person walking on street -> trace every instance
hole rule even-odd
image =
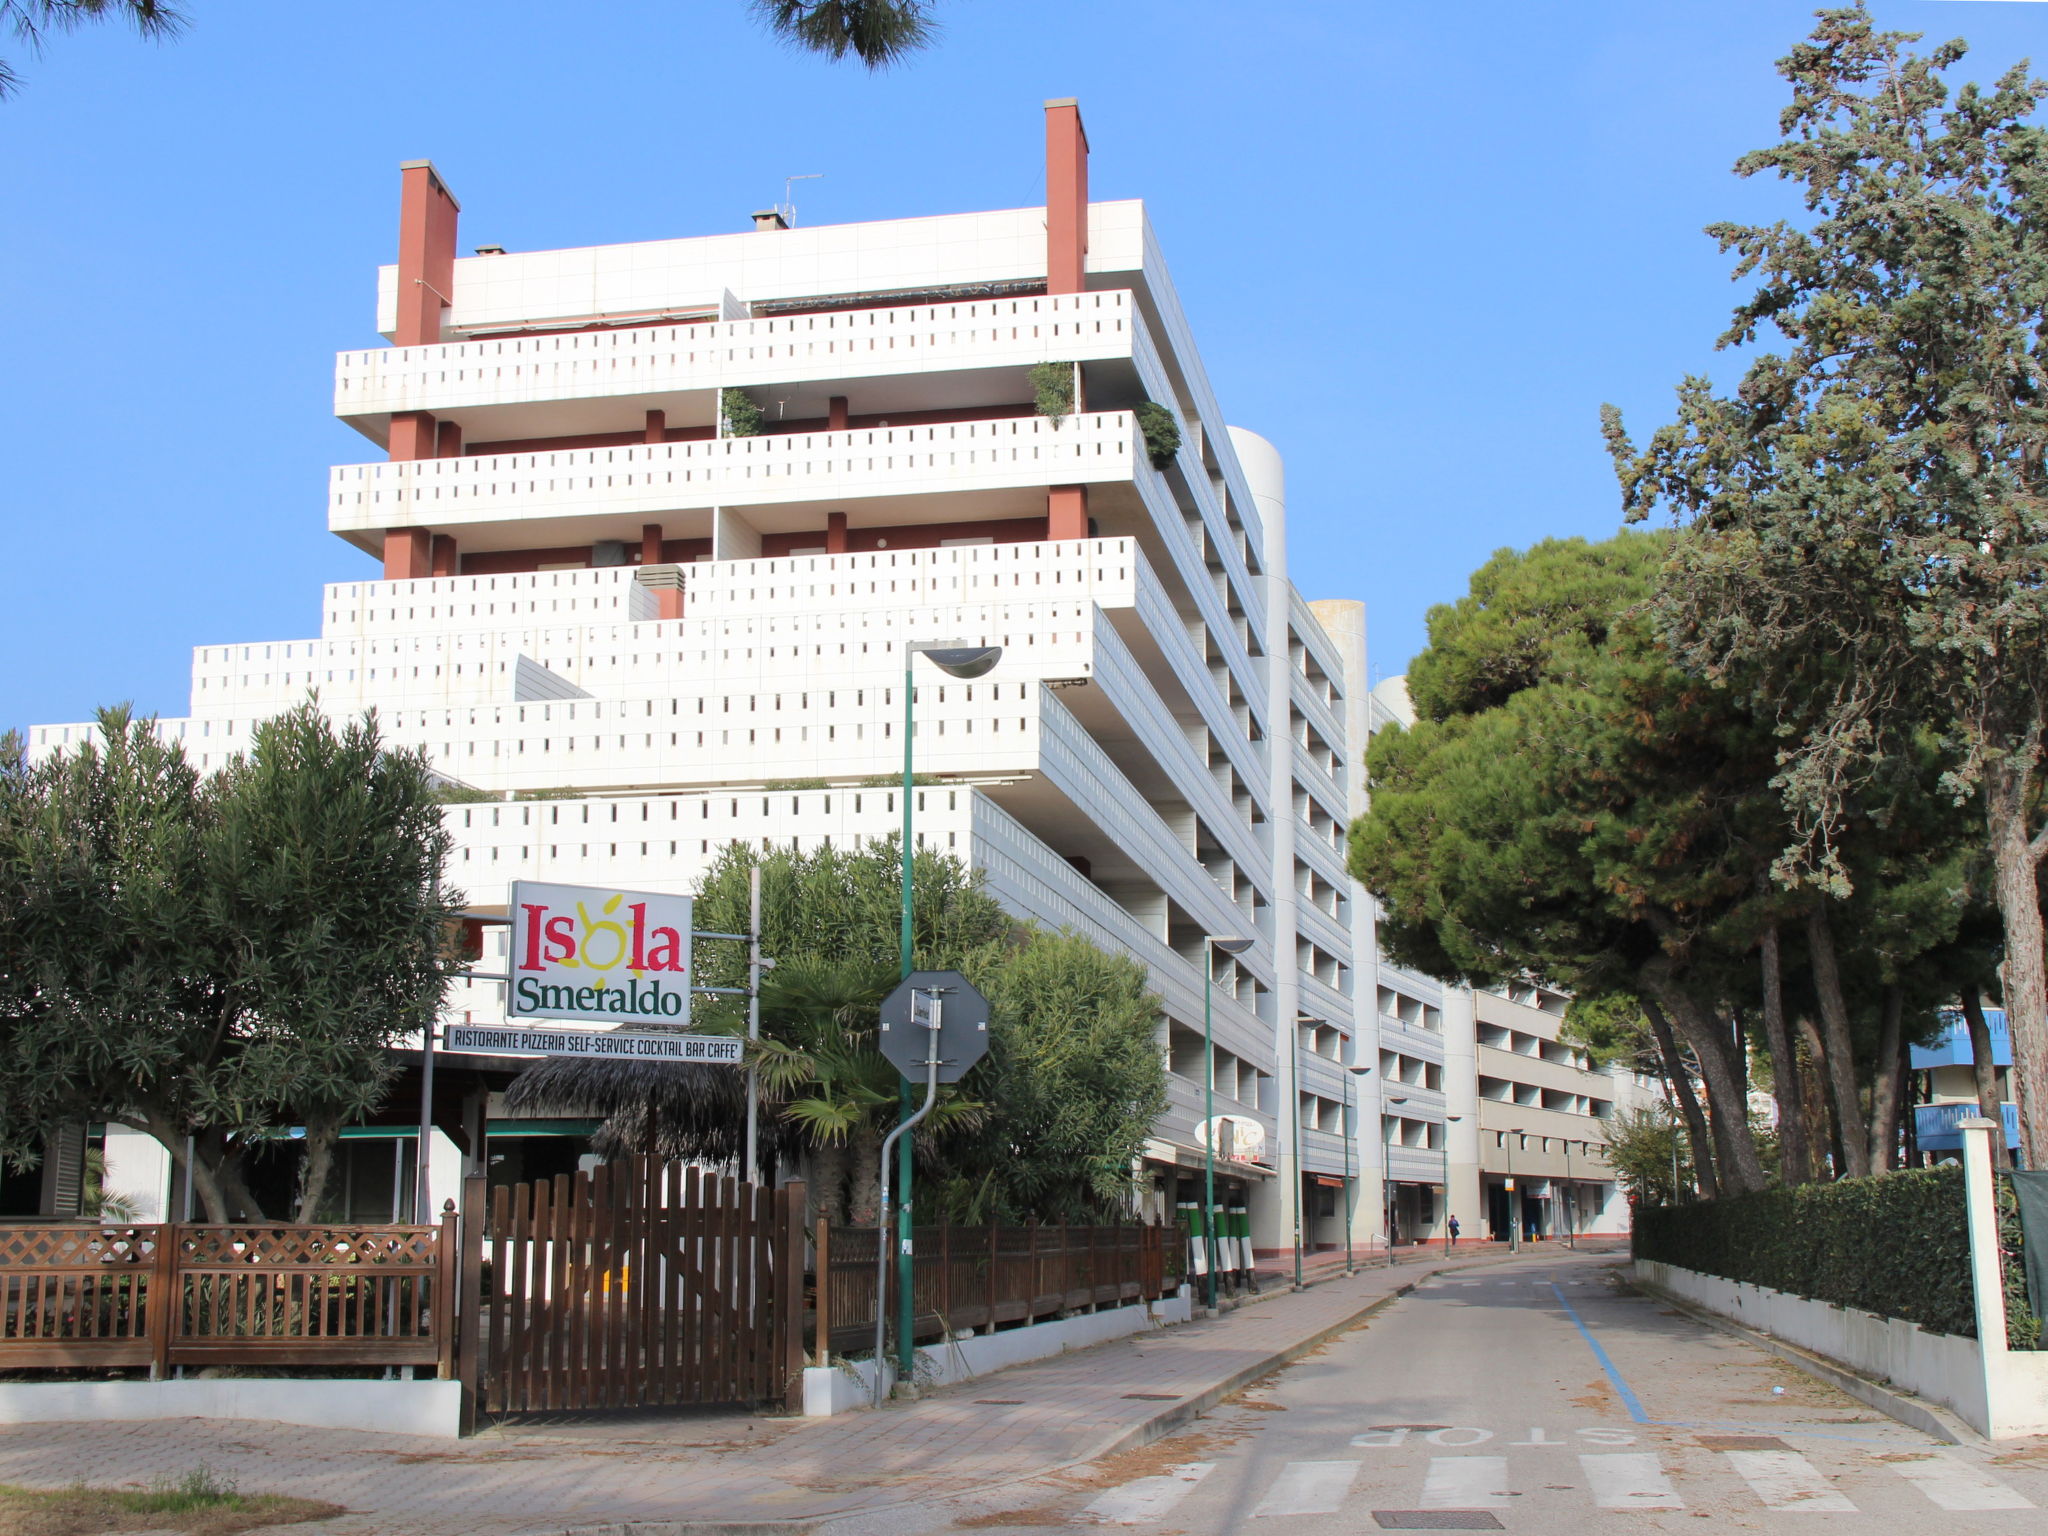
[[[1449,1216],[1447,1225],[1449,1242],[1449,1246],[1454,1248],[1458,1239],[1460,1228],[1458,1218],[1454,1214]]]

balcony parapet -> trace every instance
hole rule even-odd
[[[1129,481],[1138,458],[1132,414],[1101,411],[1053,421],[1042,417],[466,457],[339,465],[330,476],[329,527],[341,535],[407,527],[453,528],[483,523],[607,517],[621,525],[682,510]]]
[[[931,373],[950,370],[1020,368],[1043,362],[1129,358],[1142,322],[1128,289],[583,332],[552,333],[341,352],[335,370],[335,414],[368,430],[375,419],[400,411],[468,412],[506,406]]]

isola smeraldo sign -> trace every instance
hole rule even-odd
[[[691,951],[693,900],[689,896],[519,881],[512,884],[507,1018],[540,1018],[587,1023],[688,1023],[693,976]]]

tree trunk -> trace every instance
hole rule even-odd
[[[879,1162],[881,1137],[872,1123],[861,1123],[852,1134],[850,1150],[851,1166],[849,1177],[849,1218],[852,1225],[874,1226],[879,1217]]]
[[[123,1111],[122,1118],[142,1128],[163,1146],[172,1163],[172,1186],[165,1216],[168,1221],[179,1222],[196,1219],[214,1223],[226,1223],[229,1219],[227,1199],[206,1160],[194,1154],[188,1158],[187,1136],[170,1117],[138,1105]],[[193,1195],[200,1209],[189,1214],[183,1208],[183,1197],[188,1168]]]
[[[844,1140],[821,1143],[813,1149],[813,1195],[819,1216],[834,1225],[845,1225],[847,1221],[847,1180],[848,1152]]]
[[[2048,1167],[2048,977],[2044,977],[2044,931],[2037,880],[2037,860],[2029,839],[2026,805],[2034,769],[2031,749],[2022,767],[2008,759],[1995,761],[1986,769],[1985,798],[1997,897],[2004,933],[2004,1001],[2012,1056],[2011,1079],[2019,1115],[2021,1152],[2027,1168]]]
[[[199,1134],[195,1144],[200,1167],[210,1168],[219,1199],[219,1209],[225,1213],[212,1219],[231,1224],[268,1219],[244,1181],[243,1166],[248,1150],[248,1143],[224,1130],[210,1129]]]
[[[1717,1198],[1718,1186],[1711,1134],[1684,1060],[1679,1050],[1668,1018],[1653,997],[1644,996],[1640,1001],[1657,1043],[1691,1141],[1696,1184],[1703,1199]]]
[[[2004,1166],[2008,1159],[2003,1117],[2003,1104],[1998,1087],[1994,1048],[1978,989],[1969,987],[1962,990],[1961,1001],[1971,1046],[1974,1083],[1980,1114],[1999,1126],[1999,1132],[1993,1139],[1993,1166]]]
[[[1802,1092],[1808,1115],[1810,1147],[1826,1149],[1829,1178],[1843,1178],[1846,1167],[1839,1128],[1835,1123],[1829,1103],[1824,1076],[1825,1049],[1817,1027],[1809,1017],[1801,1016],[1797,1021],[1801,1036],[1807,1047],[1807,1063],[1803,1071]]]
[[[1864,1176],[1870,1172],[1869,1133],[1859,1100],[1851,1031],[1831,929],[1824,903],[1813,908],[1807,922],[1812,969],[1818,997],[1823,1042],[1822,1065],[1829,1088],[1848,1177]]]
[[[1699,1065],[1713,1132],[1717,1187],[1721,1193],[1740,1194],[1764,1188],[1767,1179],[1748,1119],[1746,1094],[1730,1054],[1728,1031],[1723,1021],[1704,1008],[1672,980],[1662,964],[1654,962],[1646,968],[1646,979],[1686,1041]]]
[[[335,1169],[340,1127],[334,1118],[307,1116],[300,1183],[294,1219],[301,1224],[313,1224],[318,1218],[317,1213]],[[415,1212],[415,1223],[424,1224],[433,1220],[432,1214]]]
[[[1802,1100],[1800,1067],[1784,1012],[1781,945],[1777,924],[1773,922],[1765,928],[1761,943],[1762,1011],[1767,1050],[1771,1065],[1780,1139],[1780,1170],[1783,1183],[1792,1184],[1811,1181],[1814,1175]]]
[[[1883,989],[1882,1020],[1876,1064],[1872,1079],[1869,1131],[1868,1161],[1872,1172],[1887,1172],[1897,1166],[1900,1101],[1903,1088],[1900,1066],[1903,997],[1899,983],[1887,983]]]

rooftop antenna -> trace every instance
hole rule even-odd
[[[797,180],[808,179],[822,179],[824,173],[807,173],[789,176],[785,180],[785,198],[779,208],[788,227],[794,228],[796,224],[796,210],[792,196],[793,183]]]

